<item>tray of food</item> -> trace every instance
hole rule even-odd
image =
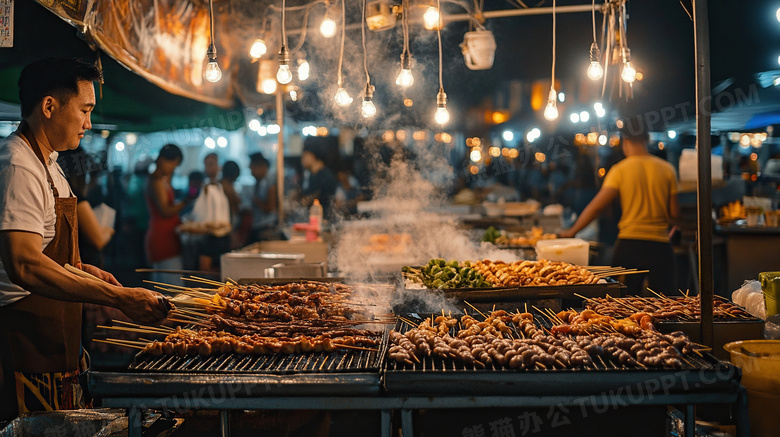
[[[440,258],[431,260],[424,266],[419,267],[405,266],[402,270],[405,288],[409,289],[418,288],[437,290],[449,297],[464,300],[482,301],[487,300],[511,300],[532,298],[554,298],[571,297],[576,293],[586,297],[611,295],[620,296],[625,286],[606,275],[593,272],[586,267],[579,266],[564,262],[556,262],[544,260],[507,262],[486,260],[470,261],[445,260]]]

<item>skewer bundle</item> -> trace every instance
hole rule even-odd
[[[668,297],[659,293],[655,293],[657,297],[653,298],[636,297],[614,298],[610,297],[602,298],[587,298],[586,307],[604,315],[615,317],[627,317],[640,312],[646,313],[658,320],[700,320],[701,301],[699,296]],[[746,319],[753,318],[746,311],[725,299],[715,296],[713,303],[713,314],[716,319]]]

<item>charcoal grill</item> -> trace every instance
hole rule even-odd
[[[681,369],[665,369],[634,367],[623,365],[605,357],[586,368],[533,370],[514,369],[493,363],[487,366],[467,365],[458,361],[436,357],[426,357],[418,363],[407,364],[388,359],[385,365],[384,381],[387,392],[413,395],[422,395],[434,393],[480,395],[494,394],[515,395],[522,393],[528,395],[582,395],[611,390],[652,381],[664,381],[664,390],[671,392],[684,392],[692,386],[701,387],[705,390],[718,390],[731,385],[739,378],[737,368],[721,362],[707,352],[700,355],[686,356]],[[403,333],[412,328],[408,325],[399,321],[395,329]],[[546,320],[537,316],[535,320],[538,326],[550,327]],[[515,339],[521,337],[516,331]]]

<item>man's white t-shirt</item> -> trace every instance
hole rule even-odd
[[[36,233],[43,237],[42,252],[54,237],[56,219],[53,192],[47,179],[44,167],[29,145],[18,134],[13,134],[0,142],[0,231],[24,231]],[[0,260],[0,307],[12,303],[24,297],[30,293],[11,282]],[[58,152],[53,152],[50,156],[47,164],[54,183],[61,197],[71,196],[71,190],[57,162]]]

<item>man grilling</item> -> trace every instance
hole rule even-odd
[[[155,323],[165,318],[169,307],[160,294],[141,288],[123,288],[111,274],[91,265],[81,264],[77,244],[76,199],[57,164],[58,152],[77,148],[86,130],[91,128],[90,116],[96,102],[93,82],[100,75],[94,67],[79,60],[67,58],[47,58],[31,63],[22,70],[18,83],[22,120],[18,130],[0,143],[0,296],[0,420],[13,419],[19,412],[80,408],[84,406],[77,377],[79,371],[84,369],[80,358],[81,304],[85,302],[115,307],[140,323]],[[100,279],[96,281],[73,274],[64,268],[65,263],[76,266]]]

